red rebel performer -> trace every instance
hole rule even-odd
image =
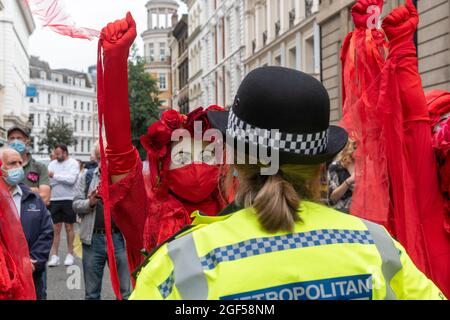
[[[433,146],[436,156],[438,165],[440,181],[440,189],[444,196],[446,202],[445,207],[446,212],[445,227],[446,231],[450,234],[450,152],[450,99],[450,92],[443,90],[433,90],[426,93],[426,97],[431,120],[431,126],[433,137]]]
[[[376,30],[376,23],[372,24],[368,21],[374,14],[368,14],[370,6],[378,6],[381,13],[383,1],[378,0],[360,0],[352,9],[356,30],[347,37],[342,50],[344,86],[344,117],[343,124],[357,142],[356,165],[356,185],[351,212],[364,218],[383,224],[405,247],[418,267],[432,279],[449,297],[450,293],[450,235],[445,228],[445,215],[443,198],[439,190],[435,157],[433,152],[427,105],[418,69],[418,60],[413,38],[418,26],[419,18],[416,8],[410,0],[395,10],[384,19],[382,26],[383,30]],[[384,34],[389,41],[387,44]]]
[[[209,110],[225,110],[214,105],[207,109],[200,108],[185,117],[174,110],[165,112],[160,120],[150,126],[147,134],[140,139],[148,154],[149,174],[143,176],[143,165],[136,149],[132,144],[129,103],[128,98],[128,62],[129,50],[136,36],[136,24],[129,12],[126,18],[107,25],[102,31],[99,44],[98,81],[99,119],[104,121],[107,145],[106,154],[102,154],[102,168],[105,168],[107,157],[107,171],[102,169],[102,182],[110,180],[110,188],[101,188],[105,204],[105,226],[109,223],[108,211],[110,206],[113,220],[125,237],[130,266],[130,270],[135,270],[143,261],[142,248],[149,252],[191,222],[191,212],[198,210],[207,215],[216,215],[228,204],[229,200],[220,183],[227,174],[228,166],[214,164],[215,156],[212,149],[201,147],[201,155],[193,153],[191,146],[195,144],[192,139],[184,138],[180,145],[172,143],[171,138],[174,131],[178,129],[186,129],[193,135],[195,122],[201,121],[203,132],[211,128],[207,116]],[[176,159],[171,158],[172,150],[176,145],[181,151],[175,154]],[[111,244],[108,240],[108,251],[112,254]],[[218,140],[222,147],[224,142]],[[114,284],[114,270],[112,276]]]
[[[2,178],[0,173],[0,300],[35,300],[36,296],[32,272],[32,267],[29,255],[28,245],[12,198]]]

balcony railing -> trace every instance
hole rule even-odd
[[[296,16],[295,13],[295,9],[294,9],[290,11],[289,14],[289,25],[291,29],[294,25],[295,20]]]
[[[305,13],[306,17],[307,17],[311,16],[313,13],[312,11],[314,3],[314,0],[305,0],[305,7],[306,15]]]
[[[163,58],[161,55],[160,60],[158,60],[153,57],[146,56],[148,57],[144,57],[143,59],[146,64],[157,63],[170,64],[171,62],[171,58],[169,56],[165,56],[163,60]]]
[[[275,35],[277,38],[280,34],[280,32],[281,26],[280,21],[277,21],[275,24]]]

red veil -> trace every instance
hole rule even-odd
[[[0,175],[0,300],[36,300],[34,284],[32,274],[32,269],[27,242],[24,235],[22,227],[17,214],[17,210],[11,197]]]
[[[230,201],[222,191],[221,186],[217,186],[211,196],[199,203],[190,203],[169,192],[168,174],[171,161],[171,138],[174,131],[180,129],[187,129],[194,138],[194,124],[197,120],[202,123],[202,135],[212,127],[207,117],[208,111],[225,111],[222,107],[214,105],[205,109],[200,107],[185,116],[174,110],[170,110],[163,113],[161,119],[149,126],[147,134],[141,137],[141,143],[146,150],[148,156],[149,170],[143,174],[150,207],[144,233],[144,242],[146,250],[152,250],[158,245],[162,243],[185,226],[191,223],[191,213],[198,209],[207,215],[217,215]],[[220,165],[220,177],[225,177],[229,168],[225,165]],[[214,143],[223,143],[223,141],[214,141]]]
[[[446,203],[446,215],[444,225],[446,231],[450,234],[450,152],[450,117],[450,92],[442,90],[433,90],[426,93],[426,97],[431,120],[431,124],[433,135],[433,146],[437,159],[440,182],[440,189],[444,196]]]
[[[395,14],[384,19],[383,28],[390,35],[389,54],[386,58],[384,54],[386,46],[384,32],[380,30],[370,30],[365,27],[359,27],[347,37],[342,49],[343,81],[344,100],[342,125],[349,131],[350,136],[356,140],[357,150],[355,157],[356,187],[351,208],[351,214],[383,224],[395,238],[401,242],[417,266],[440,286],[446,295],[450,295],[450,238],[444,227],[444,203],[438,188],[436,163],[432,148],[428,114],[418,68],[416,50],[411,39],[402,38],[400,28],[416,27],[418,22],[417,11],[411,2],[407,0],[407,7],[398,8]],[[393,17],[410,17],[409,24],[399,25],[392,23]],[[377,0],[359,0],[358,5],[372,3]]]

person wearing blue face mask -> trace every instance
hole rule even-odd
[[[24,178],[23,161],[21,155],[15,150],[11,148],[5,148],[1,153],[2,166],[1,167],[1,177],[5,182],[12,197],[27,241],[33,269],[33,278],[36,291],[36,296],[38,300],[45,299],[45,288],[43,275],[50,252],[53,240],[53,224],[49,213],[43,201],[39,195],[31,191],[30,188],[21,182]]]
[[[47,166],[35,160],[30,153],[30,133],[28,129],[16,126],[9,129],[7,133],[9,148],[16,150],[17,152],[21,154],[23,162],[24,177],[22,181],[25,184],[34,192],[40,195],[46,205],[49,205],[51,192],[50,183]]]

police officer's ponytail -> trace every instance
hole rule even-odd
[[[237,204],[246,208],[253,207],[257,212],[261,225],[269,232],[287,231],[291,232],[296,221],[302,221],[298,210],[301,199],[316,200],[319,189],[319,176],[321,165],[308,166],[294,165],[286,165],[281,167],[280,171],[277,175],[269,176],[261,176],[261,167],[256,165],[237,165],[236,168],[238,172],[240,184],[236,197]]]

